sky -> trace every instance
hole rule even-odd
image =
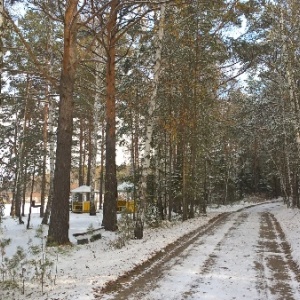
[[[88,214],[77,214],[70,212],[70,237],[73,247],[62,248],[58,251],[51,250],[33,255],[36,262],[46,257],[55,264],[51,268],[51,279],[45,279],[44,294],[42,294],[39,282],[29,282],[30,267],[27,267],[24,277],[25,295],[12,291],[0,290],[0,299],[11,300],[31,299],[44,300],[48,299],[83,300],[93,300],[93,287],[101,288],[111,281],[147,260],[167,245],[202,225],[207,224],[210,219],[224,211],[235,211],[252,203],[243,202],[233,205],[208,208],[208,215],[183,222],[179,221],[174,223],[164,222],[162,228],[156,229],[145,228],[143,240],[129,240],[125,247],[118,249],[113,247],[119,236],[115,233],[101,231],[102,239],[85,245],[76,245],[77,241],[73,234],[85,232],[90,228],[100,228],[103,214],[99,211],[95,217]],[[192,280],[196,280],[199,267],[211,252],[221,240],[230,247],[231,251],[224,251],[224,255],[218,259],[210,277],[204,277],[201,291],[194,288],[193,295],[189,299],[197,299],[201,292],[201,299],[233,300],[236,289],[241,292],[246,293],[243,299],[252,300],[258,299],[253,292],[254,284],[253,280],[244,280],[240,272],[242,268],[248,271],[247,275],[253,278],[254,274],[244,257],[251,254],[253,245],[258,244],[258,226],[256,217],[251,215],[248,220],[252,227],[251,232],[245,232],[244,224],[232,234],[244,241],[243,248],[235,243],[235,238],[224,242],[224,237],[228,231],[238,220],[233,218],[227,225],[216,231],[214,235],[203,237],[204,248],[199,252],[196,248],[189,249],[189,257],[180,264],[173,264],[164,276],[164,280],[146,297],[153,300],[162,299],[168,300],[176,298],[176,293],[185,292],[185,288],[190,285]],[[24,218],[25,224],[20,226],[17,219],[9,218],[9,205],[6,205],[6,217],[1,225],[0,240],[11,237],[11,244],[5,248],[5,257],[10,258],[16,251],[18,246],[22,246],[29,257],[29,244],[36,244],[41,250],[44,244],[47,227],[45,227],[42,237],[36,237],[40,222],[37,208],[33,208],[30,231],[25,229],[27,218]],[[300,221],[299,210],[289,209],[281,202],[265,204],[264,209],[273,213],[280,222],[288,241],[291,246],[293,258],[300,266],[300,231],[299,227]],[[228,262],[236,257],[237,263],[229,268]],[[111,299],[110,295],[102,295],[102,299]],[[166,295],[163,299],[158,295]],[[228,271],[232,272],[229,277]],[[224,280],[229,278],[233,280]],[[223,293],[221,297],[219,293]]]

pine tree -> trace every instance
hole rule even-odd
[[[69,238],[68,234],[69,230],[69,205],[70,183],[71,159],[71,153],[73,126],[74,90],[77,60],[77,26],[78,11],[77,13],[78,0],[73,1],[69,1],[67,5],[64,17],[64,46],[62,66],[59,91],[60,95],[58,124],[57,143],[56,157],[54,177],[54,190],[47,244],[69,244]]]

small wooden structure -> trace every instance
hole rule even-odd
[[[118,193],[117,210],[117,212],[127,211],[128,212],[133,213],[136,209],[134,201],[132,199],[132,195],[133,185],[132,183],[124,182],[122,184],[118,185],[117,189]]]
[[[77,213],[89,213],[90,211],[90,206],[91,204],[89,200],[87,200],[87,194],[91,193],[91,187],[89,186],[83,185],[71,190],[71,211]],[[82,199],[80,200],[76,194],[82,194]],[[98,191],[94,191],[95,193]]]

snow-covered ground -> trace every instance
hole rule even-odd
[[[20,283],[24,278],[24,295],[22,295],[22,283],[18,293],[16,289],[0,290],[0,300],[37,299],[43,300],[48,299],[88,300],[93,299],[93,288],[103,286],[108,282],[115,279],[120,275],[128,271],[137,265],[147,260],[162,248],[178,239],[185,234],[208,222],[212,218],[223,211],[234,211],[252,204],[244,201],[234,205],[222,207],[209,208],[207,216],[201,216],[183,223],[179,221],[172,224],[165,222],[163,228],[155,229],[145,228],[143,240],[129,240],[123,248],[117,249],[112,246],[119,236],[115,233],[101,231],[102,239],[83,245],[77,245],[73,233],[85,232],[90,228],[99,228],[103,219],[100,211],[95,217],[88,214],[78,214],[70,213],[70,239],[75,245],[57,250],[37,251],[34,257],[36,261],[44,261],[45,257],[54,263],[51,268],[47,267],[46,274],[51,270],[50,278],[44,279],[43,294],[39,278],[29,282],[30,275],[28,269],[23,270],[23,277],[21,277],[23,267],[20,267],[16,275]],[[6,215],[3,222],[0,226],[0,242],[10,237],[11,242],[8,246],[4,247],[3,258],[10,258],[16,251],[18,246],[23,247],[29,258],[30,254],[28,250],[29,245],[36,244],[42,250],[43,237],[46,235],[47,227],[43,227],[43,235],[36,237],[41,220],[38,213],[38,209],[34,207],[31,221],[32,229],[26,230],[27,217],[24,218],[25,224],[19,225],[18,220],[9,217],[9,205],[6,209]],[[272,206],[272,212],[280,223],[291,246],[293,257],[300,266],[300,215],[298,209],[287,209],[282,202],[278,202]],[[2,280],[2,275],[3,262],[2,262],[0,283]]]

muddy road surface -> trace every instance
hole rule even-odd
[[[210,221],[206,226],[202,227],[165,249],[150,261],[138,267],[121,278],[100,290],[95,289],[95,299],[136,300],[182,300],[186,299],[197,300],[213,299],[220,300],[300,300],[300,270],[292,258],[290,249],[280,225],[272,213],[276,208],[276,202],[257,206],[232,213],[225,213]]]

